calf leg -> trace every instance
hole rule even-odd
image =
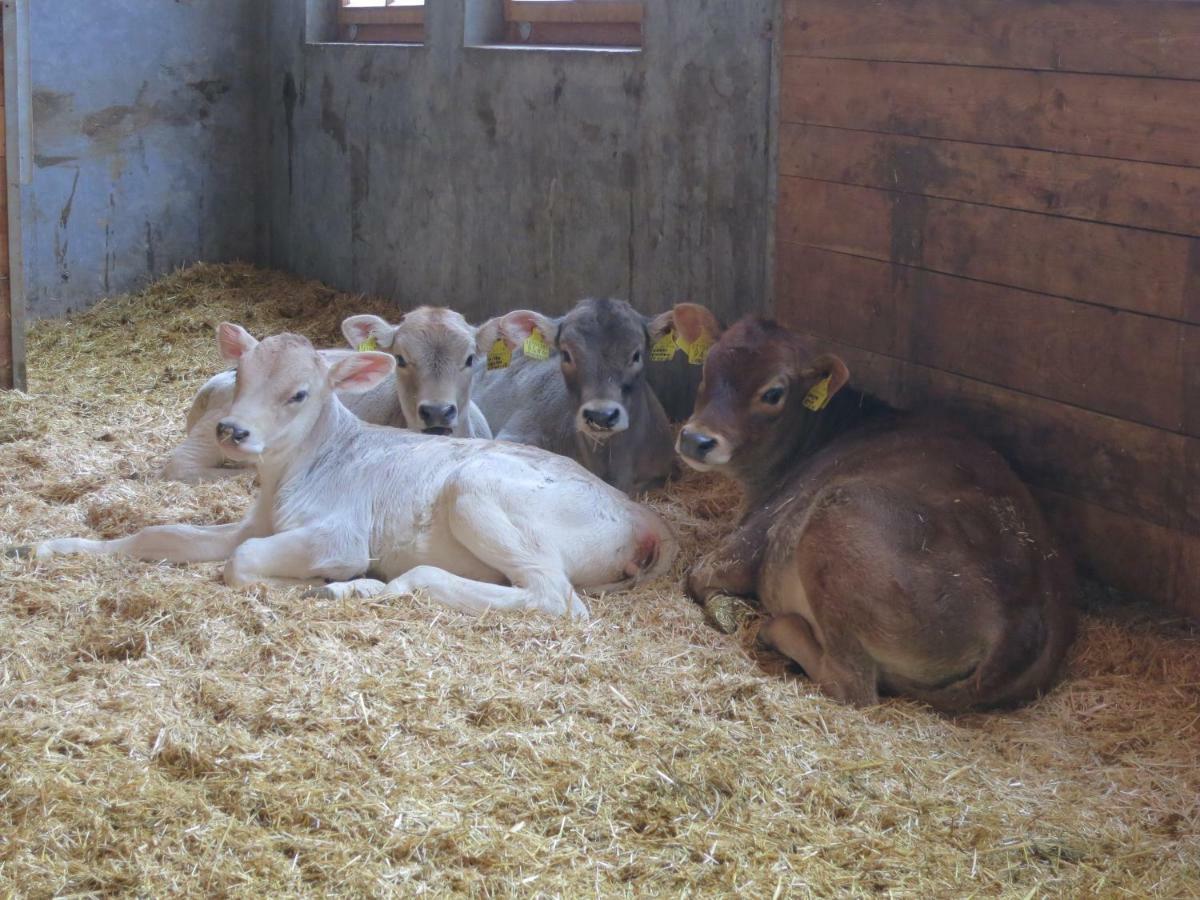
[[[873,705],[878,702],[877,676],[873,666],[868,660],[855,658],[851,653],[839,658],[818,642],[808,622],[800,615],[788,614],[773,617],[764,624],[757,635],[760,642],[798,663],[815,683],[826,693],[841,702],[859,706]]]
[[[247,519],[242,522],[212,526],[197,526],[178,524],[147,527],[128,537],[110,540],[71,538],[49,540],[36,545],[33,554],[40,559],[62,554],[120,555],[143,560],[179,563],[225,560],[252,531]]]
[[[741,528],[728,537],[717,549],[707,554],[694,564],[687,574],[685,585],[689,598],[703,606],[713,597],[719,594],[744,597],[751,597],[755,595],[764,542],[755,528]]]
[[[467,496],[458,498],[450,512],[449,523],[452,535],[476,558],[505,576],[511,584],[502,585],[465,578],[444,569],[427,565],[417,566],[386,584],[370,579],[326,586],[328,594],[337,597],[387,594],[409,594],[421,589],[439,603],[471,614],[481,614],[491,610],[510,611],[533,609],[556,615],[569,614],[581,619],[588,619],[588,610],[575,591],[562,565],[553,552],[539,548],[527,529],[519,527],[495,500]]]
[[[320,585],[327,579],[343,580],[365,570],[369,563],[366,544],[320,526],[293,529],[269,536],[245,541],[233,552],[224,570],[225,583],[236,587],[257,584],[286,588]]]

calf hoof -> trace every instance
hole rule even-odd
[[[705,620],[713,628],[725,634],[734,634],[754,618],[756,614],[753,607],[740,598],[722,594],[715,594],[701,604]]]
[[[327,585],[320,587],[310,587],[301,594],[302,599],[334,600],[339,598]]]
[[[36,554],[36,548],[32,545],[12,545],[4,547],[3,554],[4,558],[19,559],[26,559],[33,558]]]

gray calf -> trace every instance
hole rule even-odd
[[[499,339],[515,351],[509,366],[477,376],[474,395],[496,438],[534,445],[574,458],[592,472],[625,493],[636,493],[663,483],[673,469],[673,434],[663,407],[647,383],[645,373],[652,346],[673,332],[676,313],[700,318],[711,335],[720,331],[715,319],[705,308],[686,303],[650,319],[622,300],[586,298],[565,316],[554,319],[526,310],[513,311],[499,320]],[[547,359],[534,358],[547,352]]]

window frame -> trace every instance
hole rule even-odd
[[[339,40],[354,43],[379,43],[424,44],[424,20],[425,0],[383,0],[379,2],[364,2],[360,0],[329,0],[335,4],[335,19]]]
[[[503,0],[503,12],[506,43],[521,45],[641,47],[644,4],[641,0]]]

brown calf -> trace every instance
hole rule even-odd
[[[687,591],[699,603],[719,594],[757,597],[769,617],[759,633],[759,640],[798,663],[825,692],[842,701],[861,705],[875,703],[881,693],[915,697],[945,711],[1014,704],[1038,695],[1051,683],[1074,633],[1072,572],[1026,488],[997,452],[959,428],[906,415],[848,386],[849,371],[838,356],[815,356],[800,337],[767,320],[746,319],[724,333],[707,358],[695,412],[679,436],[677,449],[690,466],[722,471],[742,482],[747,496],[744,518],[729,538],[688,572]],[[676,321],[686,339],[688,324]]]

